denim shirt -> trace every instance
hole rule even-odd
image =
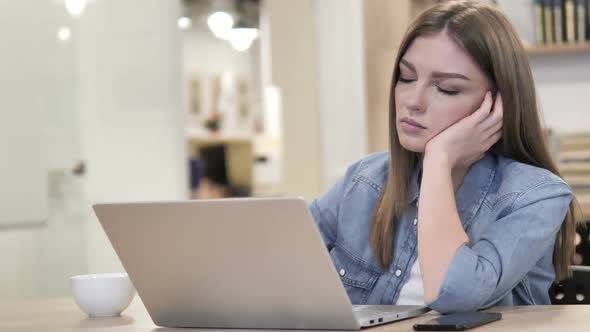
[[[560,178],[544,169],[517,162],[491,153],[486,153],[482,159],[471,166],[455,196],[461,222],[470,241],[458,249],[451,260],[437,296],[428,306],[441,313],[468,311],[499,305],[550,305],[548,290],[555,278],[552,256],[556,237],[573,196],[570,187]],[[325,194],[310,204],[310,210],[350,299],[353,304],[396,304],[402,288],[409,278],[412,265],[417,259],[417,221],[420,165],[414,172],[410,180],[408,210],[395,221],[392,260],[387,272],[381,269],[370,248],[369,237],[372,214],[387,178],[390,153],[379,153],[371,155],[349,167],[345,175]]]

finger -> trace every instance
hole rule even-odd
[[[493,132],[497,131],[502,125],[503,123],[502,113],[494,114],[492,113],[483,121],[479,124],[479,127],[481,131],[486,132],[490,131]]]
[[[482,125],[482,129],[484,134],[484,137],[488,137],[490,136],[499,130],[502,129],[503,125],[503,119],[501,118],[498,119],[497,117],[491,118],[491,116],[489,120],[488,118]]]
[[[485,119],[482,123],[481,128],[486,131],[497,126],[498,123],[502,123],[503,119],[503,107],[501,95],[502,94],[498,93],[492,110],[489,117]]]
[[[492,104],[492,98],[491,93],[489,90],[485,95],[482,103],[479,109],[475,111],[473,115],[476,119],[476,123],[480,123],[487,119],[490,113]]]
[[[503,130],[499,130],[495,132],[487,139],[487,140],[485,145],[488,150],[490,148],[501,139],[503,134]]]

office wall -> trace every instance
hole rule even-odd
[[[15,32],[11,40],[31,45],[35,49],[25,55],[45,63],[46,72],[39,72],[37,78],[43,84],[42,105],[45,112],[41,121],[43,134],[47,141],[48,164],[47,168],[49,213],[44,225],[0,229],[0,298],[7,299],[46,296],[64,296],[69,294],[69,276],[74,274],[117,271],[121,268],[118,260],[94,216],[90,206],[93,202],[117,200],[178,199],[188,198],[184,137],[185,122],[181,96],[181,65],[180,42],[176,20],[180,13],[180,1],[138,0],[89,2],[84,14],[76,20],[68,15],[61,2],[29,1],[3,2],[0,6],[3,12],[20,19],[4,22],[3,30]],[[63,44],[56,39],[57,28],[68,25],[72,32],[71,38]],[[30,91],[14,91],[16,86],[4,81],[3,91],[14,94],[23,94],[27,98],[39,98]],[[84,160],[87,168],[83,176],[72,175],[71,169],[78,160]],[[22,132],[32,129],[23,125]],[[33,35],[22,29],[32,29]]]
[[[73,167],[80,156],[77,116],[75,106],[77,99],[74,94],[76,81],[75,54],[76,40],[72,39],[69,43],[61,43],[56,38],[57,28],[71,22],[63,7],[59,7],[50,2],[24,1],[0,3],[0,15],[3,26],[0,39],[5,50],[2,59],[0,85],[3,95],[0,108],[2,123],[11,129],[0,131],[3,148],[4,165],[24,161],[23,156],[32,157],[27,162],[10,170],[0,167],[0,172],[10,180],[2,180],[3,188],[0,198],[1,204],[8,204],[22,215],[35,218],[0,226],[0,298],[33,297],[63,293],[68,285],[65,276],[84,268],[81,235],[81,223],[74,220],[79,210],[74,197],[80,185],[77,180],[63,170]],[[44,211],[40,213],[39,199],[43,199]],[[19,201],[14,199],[19,193],[27,194]],[[11,136],[9,132],[18,133],[18,138]],[[52,282],[58,279],[63,281],[58,284]],[[3,214],[0,219],[8,217]]]
[[[247,81],[253,107],[250,111],[255,112],[259,111],[260,95],[260,83],[257,79],[259,75],[258,65],[259,59],[257,48],[258,41],[254,42],[250,49],[242,52],[235,50],[229,42],[215,37],[206,24],[208,12],[204,8],[197,6],[187,8],[187,13],[193,22],[189,29],[181,31],[183,66],[183,72],[187,96],[187,104],[189,106],[190,88],[194,81],[198,82],[198,89],[202,107],[199,114],[190,113],[191,127],[196,131],[200,130],[204,131],[203,124],[210,111],[218,110],[214,100],[215,90],[215,80],[223,74],[231,74],[232,79],[243,79]],[[236,129],[242,129],[241,135],[252,134],[245,131],[243,127],[231,128],[230,132],[225,134],[236,135]],[[222,125],[222,131],[229,128],[224,128],[225,121]],[[236,117],[231,115],[231,119]]]
[[[180,1],[138,0],[120,1],[97,1],[89,8],[80,24],[81,35],[79,58],[82,125],[82,142],[83,158],[87,161],[88,169],[85,181],[85,194],[88,204],[85,215],[85,234],[88,271],[94,273],[120,270],[119,262],[89,205],[96,202],[113,201],[171,200],[188,198],[187,164],[185,143],[186,115],[182,101],[182,74],[180,32],[176,24],[177,19],[180,15]]]
[[[590,53],[579,54],[535,56],[531,56],[531,64],[540,102],[546,125],[554,129],[557,134],[586,131],[590,131]]]
[[[318,100],[318,88],[316,36],[313,1],[309,0],[295,1],[269,0],[264,3],[263,15],[267,15],[271,60],[271,82],[280,89],[282,104],[282,122],[283,180],[280,191],[284,194],[302,196],[308,199],[316,196],[322,191],[320,134]]]
[[[367,95],[367,116],[368,150],[374,152],[387,150],[389,146],[389,98],[392,72],[399,45],[410,21],[412,11],[410,1],[406,0],[395,1],[379,0],[368,0],[363,3],[365,50],[366,83]]]
[[[333,185],[344,173],[349,165],[361,158],[367,153],[368,143],[366,84],[364,31],[363,27],[364,21],[362,13],[363,5],[361,0],[324,0],[314,2],[315,8],[315,22],[317,29],[318,96],[319,100],[318,107],[320,114],[320,132],[323,191]]]
[[[282,123],[283,181],[281,192],[286,195],[298,195],[310,200],[326,191],[344,172],[350,163],[361,158],[367,153],[366,100],[365,101],[362,14],[360,1],[292,1],[268,0],[263,10],[264,34],[270,35],[269,45],[261,45],[262,57],[270,59],[270,83],[279,89],[281,96]],[[267,48],[270,55],[263,54]]]

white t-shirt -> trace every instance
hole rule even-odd
[[[407,283],[403,286],[397,301],[396,305],[425,305],[424,300],[424,296],[422,279],[418,259],[416,259],[411,269],[410,277]]]

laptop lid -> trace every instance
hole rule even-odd
[[[354,316],[352,307],[310,213],[304,200],[299,198],[244,198],[238,199],[98,204],[94,205],[95,213],[132,281],[155,324],[168,327],[248,328],[316,329],[359,329],[360,325]]]

